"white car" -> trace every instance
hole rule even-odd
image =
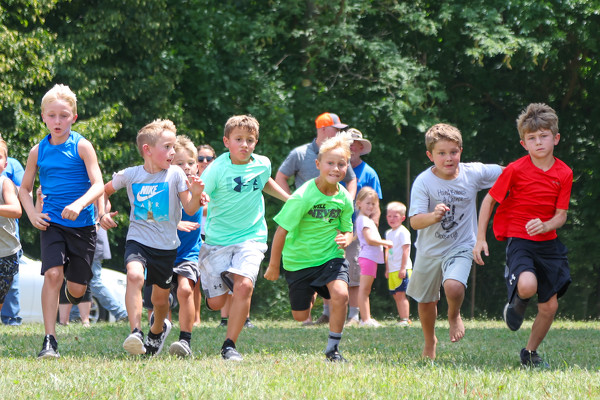
[[[21,310],[19,315],[24,322],[43,322],[41,302],[41,294],[44,278],[41,274],[41,261],[34,260],[24,255],[20,258],[19,279],[20,301]],[[124,304],[126,285],[126,274],[111,269],[103,268],[101,276],[104,284],[112,293],[115,297],[121,299]],[[92,303],[90,315],[90,322],[105,321],[115,321],[114,316],[100,305],[96,298],[92,295]]]

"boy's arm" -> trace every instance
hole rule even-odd
[[[7,218],[11,218],[15,219],[21,217],[22,213],[21,205],[18,198],[16,187],[10,179],[5,179],[3,184],[2,193],[4,201],[4,205],[0,205],[0,216]]]
[[[64,208],[61,214],[62,218],[75,221],[83,209],[96,201],[104,192],[104,185],[101,172],[97,160],[97,156],[93,147],[89,141],[82,139],[78,145],[78,151],[85,164],[87,172],[91,185],[89,189],[78,199]]]
[[[423,229],[441,221],[446,212],[449,211],[449,207],[441,203],[436,205],[436,206],[432,212],[428,213],[417,214],[410,217],[410,224],[413,229],[418,230]]]
[[[290,194],[283,189],[273,178],[269,178],[268,182],[266,184],[263,189],[263,193],[264,192],[280,200],[285,202],[289,198]]]
[[[114,222],[113,217],[118,214],[118,211],[111,212],[111,204],[108,198],[117,191],[114,188],[112,180],[104,184],[104,195],[99,198],[99,218],[98,222],[103,229],[108,230],[117,226],[116,222]],[[100,202],[105,203],[100,206]]]
[[[489,256],[489,251],[486,239],[486,233],[493,209],[497,201],[488,193],[483,200],[480,208],[476,243],[473,251],[474,261],[479,265],[485,265],[481,254],[482,250],[486,256]]]
[[[47,214],[38,212],[35,207],[32,194],[33,186],[37,171],[38,145],[37,145],[32,148],[29,154],[24,175],[19,189],[18,196],[25,211],[32,225],[37,229],[42,230],[46,230],[50,219]]]
[[[268,267],[264,275],[265,279],[269,280],[274,281],[278,279],[280,274],[280,267],[282,251],[284,246],[285,241],[288,231],[279,226],[275,232],[271,246],[271,250],[269,262]]]
[[[543,222],[538,218],[530,220],[526,225],[526,229],[528,234],[532,236],[544,233],[555,230],[561,228],[565,224],[567,217],[567,210],[561,209],[556,209],[555,214],[549,221]]]
[[[403,253],[402,254],[401,267],[399,271],[399,277],[402,279],[406,278],[406,273],[407,275],[406,268],[407,264],[410,257],[410,250],[411,246],[410,244],[406,244],[402,246],[402,248]]]
[[[196,214],[201,206],[202,194],[204,190],[204,183],[199,177],[195,176],[193,177],[189,177],[187,182],[189,190],[179,193],[180,199],[184,210],[188,215],[192,216]]]
[[[388,263],[389,255],[389,250],[386,246],[386,248],[384,248],[384,255],[385,273],[385,278],[388,279],[389,277],[389,267]]]
[[[346,249],[351,243],[353,239],[353,232],[351,231],[349,232],[340,232],[336,235],[335,240],[335,241],[340,249]]]

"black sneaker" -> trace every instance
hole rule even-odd
[[[314,320],[314,324],[317,325],[325,324],[329,323],[329,316],[324,314],[322,314],[315,322]]]
[[[549,364],[544,361],[537,353],[535,350],[531,351],[527,350],[528,349],[522,348],[520,355],[521,363],[524,367],[541,368],[550,368]]]
[[[123,344],[123,348],[129,353],[133,355],[138,355],[146,353],[146,349],[144,345],[143,337],[143,333],[137,329],[129,335],[125,340]]]
[[[170,332],[172,325],[168,318],[165,319],[163,326],[163,330],[158,338],[150,338],[150,334],[147,335],[145,344],[146,350],[146,354],[153,355],[157,355],[161,352],[166,340],[166,339]]]
[[[247,318],[244,325],[245,328],[255,328],[255,325],[251,322],[249,318]]]
[[[228,320],[226,319],[222,319],[219,325],[217,326],[220,327],[227,327],[228,323]]]
[[[191,348],[189,344],[186,340],[180,339],[179,341],[172,343],[169,349],[169,354],[178,356],[183,358],[191,356],[192,354]]]
[[[515,295],[512,301],[506,304],[503,311],[503,318],[508,327],[513,331],[517,331],[521,326],[523,322],[524,317],[526,308],[529,300],[524,300]]]
[[[38,355],[38,359],[56,359],[60,357],[60,356],[57,350],[58,345],[56,340],[53,335],[45,335],[42,348]]]
[[[336,344],[333,349],[330,351],[326,353],[326,357],[327,361],[334,362],[347,362],[347,361],[340,353]]]
[[[234,361],[238,362],[243,360],[243,358],[239,352],[237,351],[235,347],[230,346],[226,346],[221,349],[221,354],[223,359],[229,361]]]

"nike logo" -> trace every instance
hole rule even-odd
[[[141,188],[141,190],[137,193],[136,198],[138,202],[143,202],[156,195],[160,193],[165,190],[164,189],[159,191],[157,191],[157,185],[152,186],[150,184],[149,186],[145,186]]]

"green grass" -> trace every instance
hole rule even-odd
[[[538,352],[551,364],[550,370],[526,370],[519,367],[519,352],[526,342],[532,322],[527,320],[519,332],[511,332],[499,321],[466,321],[466,337],[457,344],[449,343],[447,322],[439,320],[437,325],[438,357],[435,362],[420,359],[423,341],[418,320],[411,328],[396,328],[391,321],[385,321],[382,328],[346,328],[340,350],[350,362],[346,364],[325,363],[323,352],[328,330],[324,326],[303,328],[295,321],[252,320],[258,328],[243,330],[237,348],[246,357],[242,363],[225,363],[218,355],[226,330],[216,327],[218,320],[205,320],[203,326],[194,330],[192,344],[195,358],[183,360],[171,357],[165,352],[154,358],[134,357],[125,354],[121,346],[128,333],[128,324],[98,324],[88,329],[76,324],[58,328],[60,359],[39,361],[35,358],[41,347],[43,328],[41,324],[30,324],[19,327],[0,326],[0,399],[69,398],[220,399],[369,399],[382,398],[399,399],[490,398],[557,399],[600,398],[600,322],[556,321]],[[178,327],[176,323],[167,341],[167,346],[177,339]]]

